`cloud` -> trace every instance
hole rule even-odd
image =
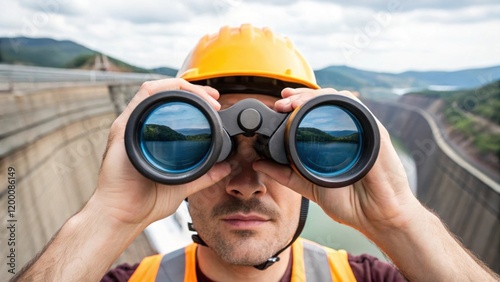
[[[47,0],[43,1],[35,0],[27,0],[23,1],[18,1],[19,5],[24,8],[32,12],[39,13],[51,14],[72,15],[76,15],[80,14],[85,4],[81,1],[59,0]]]
[[[351,117],[343,110],[336,106],[323,106],[312,110],[304,117],[299,126],[302,127],[311,127],[319,129],[323,131],[328,131],[351,130],[356,131],[357,127],[355,123]]]
[[[75,1],[65,0],[27,0],[19,2],[20,6],[28,11],[37,13],[54,14],[59,14],[69,16],[91,18],[100,21],[110,18],[131,22],[137,24],[166,23],[184,22],[198,16],[208,14],[215,15],[224,11],[223,7],[230,5],[233,0],[208,1],[196,0],[190,0],[169,2],[160,0],[138,1],[123,3],[123,1],[113,0],[94,2]]]
[[[449,11],[441,10],[426,10],[424,13],[422,10],[414,11],[407,14],[410,18],[411,16],[413,21],[426,23],[433,22],[443,24],[454,23],[469,23],[486,22],[500,19],[500,5],[494,6],[473,6],[473,7],[457,9],[451,13]]]
[[[51,37],[57,39],[68,39],[132,64],[148,68],[162,66],[179,67],[190,50],[203,35],[217,32],[222,25],[238,26],[243,23],[251,23],[259,27],[267,26],[277,33],[291,38],[297,47],[316,69],[332,65],[344,64],[372,70],[397,71],[412,69],[450,69],[500,64],[498,32],[500,24],[500,5],[495,1],[477,0],[473,5],[464,0],[437,2],[428,0],[416,2],[398,0],[370,1],[366,0],[354,3],[320,0],[269,1],[217,0],[213,1],[191,0],[172,2],[155,0],[126,3],[116,0],[92,2],[63,0],[5,0],[0,11],[0,36]],[[460,58],[451,58],[451,54]],[[460,52],[468,53],[465,57]]]
[[[498,5],[498,0],[478,0],[474,1],[464,0],[446,0],[442,1],[428,0],[413,1],[405,0],[369,0],[351,1],[329,0],[312,0],[315,1],[329,3],[334,3],[342,6],[343,7],[358,7],[367,8],[375,11],[387,9],[392,6],[402,6],[404,11],[409,11],[417,9],[433,9],[450,11],[449,10],[473,7],[481,5]]]
[[[146,123],[151,124],[158,124],[168,126],[173,129],[198,128],[210,128],[207,118],[198,110],[192,106],[184,103],[175,102],[170,104],[167,104],[157,109],[150,115],[146,121]]]
[[[263,3],[271,5],[280,6],[286,6],[297,3],[298,2],[302,2],[299,0],[255,0],[252,2],[259,3]],[[239,0],[242,1],[244,0]]]
[[[457,9],[480,6],[487,5],[498,5],[498,0],[478,0],[474,1],[464,0],[446,0],[442,1],[428,0],[413,1],[405,0],[364,0],[352,1],[330,0],[254,0],[253,3],[263,3],[267,5],[278,6],[283,7],[293,5],[297,3],[306,3],[317,2],[321,4],[333,4],[345,8],[362,8],[372,10],[372,11],[385,10],[392,6],[403,6],[406,11],[417,9],[428,9],[443,10],[447,11]],[[237,0],[221,0],[213,2],[229,2],[238,3],[249,2],[251,1]]]

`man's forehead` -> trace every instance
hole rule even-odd
[[[274,108],[274,103],[279,99],[277,98],[272,96],[259,94],[221,94],[219,100],[218,100],[221,105],[222,109],[226,109],[240,101],[244,99],[251,98],[252,98],[256,99],[260,101],[270,108]]]

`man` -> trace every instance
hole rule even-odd
[[[276,111],[288,113],[316,95],[335,93],[356,99],[350,92],[318,88],[309,65],[288,40],[275,35],[269,30],[243,25],[239,28],[223,28],[216,34],[202,38],[179,71],[179,78],[146,82],[112,126],[95,193],[81,211],[67,221],[38,259],[33,262],[17,277],[21,280],[75,281],[95,281],[101,279],[113,262],[150,223],[172,214],[187,197],[194,227],[206,246],[194,244],[172,255],[150,257],[128,272],[132,281],[152,281],[164,278],[168,281],[303,281],[325,281],[324,277],[337,280],[365,280],[402,279],[395,269],[370,257],[356,258],[343,252],[327,249],[293,238],[298,226],[302,196],[316,202],[332,219],[356,228],[377,244],[391,259],[407,280],[423,281],[494,281],[496,276],[456,241],[436,216],[424,208],[410,191],[406,175],[384,127],[378,123],[381,134],[381,147],[377,161],[371,170],[362,180],[348,187],[336,189],[317,187],[295,173],[290,167],[277,164],[260,156],[254,149],[255,137],[237,136],[237,147],[226,161],[217,164],[201,177],[188,184],[169,186],[152,182],[137,172],[127,157],[124,145],[124,132],[127,121],[134,108],[147,97],[166,90],[187,90],[201,97],[217,110],[228,107],[247,97],[254,97]],[[257,268],[281,251],[278,262]]]

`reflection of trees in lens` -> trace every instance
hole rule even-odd
[[[186,140],[186,136],[183,135],[174,130],[167,126],[155,124],[148,124],[144,126],[143,131],[143,140],[146,141],[167,141]]]
[[[158,169],[172,173],[182,173],[194,169],[207,158],[211,145],[212,130],[207,118],[202,111],[192,105],[181,102],[171,102],[160,106],[151,112],[144,123],[141,134],[141,147],[145,157],[152,165]]]
[[[179,131],[173,130],[167,126],[155,124],[146,124],[143,129],[143,141],[168,141],[191,140],[210,140],[212,134],[208,133],[204,133],[189,135],[185,135],[178,132],[183,130],[177,130]]]
[[[359,133],[347,130],[337,131],[332,131],[328,133],[323,131],[316,128],[305,127],[299,127],[296,134],[296,141],[301,142],[338,142],[359,143]]]
[[[356,163],[359,153],[361,140],[360,131],[357,120],[344,110],[336,106],[327,105],[316,108],[308,112],[301,121],[296,132],[296,149],[302,164],[308,170],[312,173],[326,177],[331,177],[342,173],[349,169]]]

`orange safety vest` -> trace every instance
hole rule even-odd
[[[343,250],[335,250],[325,247],[299,237],[292,245],[292,254],[293,258],[292,265],[291,282],[308,281],[356,281],[352,270],[349,264],[347,252]],[[150,281],[150,282],[159,281],[186,281],[193,282],[197,281],[196,272],[196,252],[197,244],[194,243],[184,248],[165,255],[155,255],[144,259],[130,278],[129,282]]]

